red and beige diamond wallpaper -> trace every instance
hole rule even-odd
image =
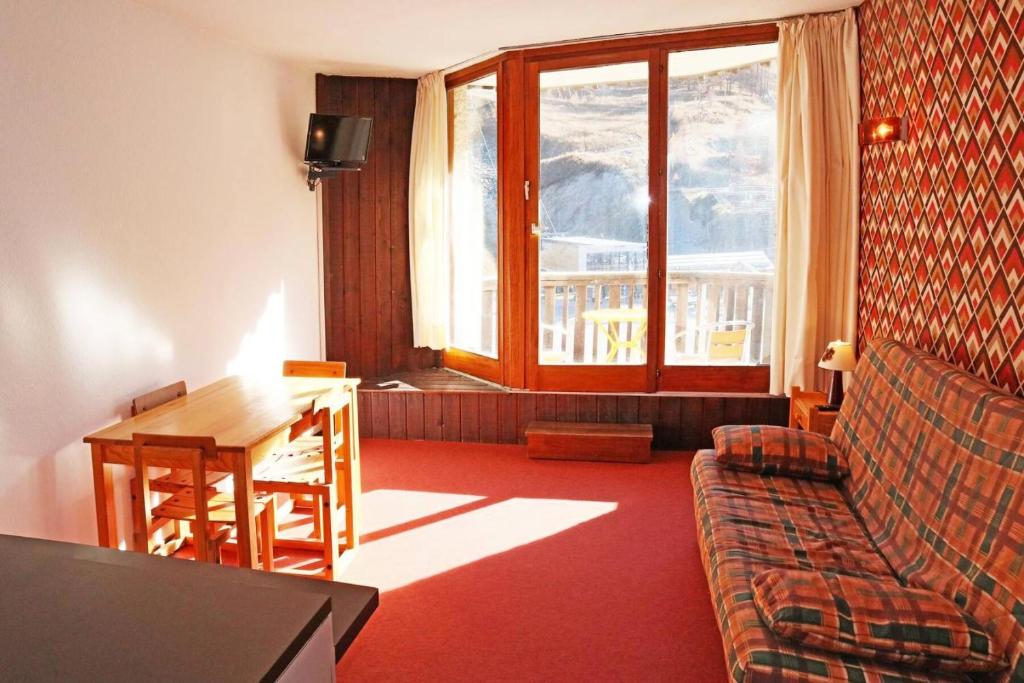
[[[858,10],[861,54],[862,118],[904,114],[908,121],[908,140],[862,148],[859,343],[878,336],[893,337],[933,353],[1019,396],[1024,394],[1024,126],[1024,0],[867,0]]]

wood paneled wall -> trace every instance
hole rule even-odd
[[[646,423],[654,426],[654,448],[692,450],[711,446],[711,429],[722,424],[788,424],[789,400],[785,397],[752,394],[710,395],[651,394],[635,395],[523,392],[392,391],[359,391],[360,432],[363,437],[492,443],[525,443],[524,428],[533,420],[621,423]]]
[[[351,376],[375,377],[399,370],[436,366],[437,356],[432,350],[413,348],[408,238],[408,177],[417,81],[410,79],[342,77],[316,75],[316,104],[318,112],[373,117],[373,128],[367,164],[358,172],[345,172],[323,182],[323,245],[327,359],[346,361]]]

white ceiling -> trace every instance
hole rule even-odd
[[[374,0],[138,0],[150,6],[180,18],[204,30],[249,47],[329,74],[414,77],[495,52],[502,47],[618,34],[770,19],[805,13],[831,11],[859,4],[858,0]]]

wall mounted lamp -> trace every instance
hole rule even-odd
[[[893,142],[906,139],[907,130],[906,119],[902,116],[891,116],[863,120],[859,126],[859,139],[861,146],[882,143]]]

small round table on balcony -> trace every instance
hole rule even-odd
[[[583,313],[583,318],[592,322],[599,327],[609,342],[606,363],[613,363],[620,350],[634,348],[643,350],[642,344],[647,328],[647,310],[639,308],[610,308],[589,310]],[[619,333],[619,326],[622,322],[630,325],[631,332],[624,339]]]

